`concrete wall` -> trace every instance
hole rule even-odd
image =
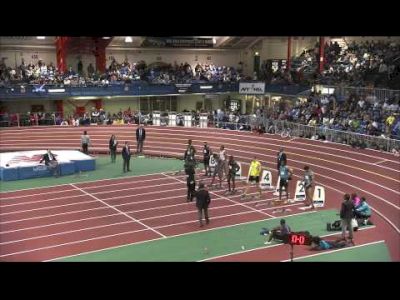
[[[93,66],[96,70],[96,60],[94,55],[84,54],[68,54],[67,57],[67,68],[69,68],[71,66],[74,71],[76,71],[78,70],[78,66],[77,66],[80,59],[82,61],[83,69],[84,73],[87,74],[87,68],[91,62]]]
[[[260,50],[261,61],[268,59],[287,59],[288,37],[270,37],[270,38],[263,40],[262,47],[261,52]],[[291,51],[292,57],[300,55],[303,50],[313,48],[315,44],[319,39],[318,37],[303,37],[298,36],[292,37],[291,44]]]
[[[56,54],[55,50],[47,50],[27,49],[11,50],[7,50],[1,49],[0,45],[0,58],[6,58],[5,62],[6,66],[13,67],[19,66],[22,61],[22,57],[28,65],[31,61],[35,64],[41,59],[47,64],[53,63],[54,66],[56,66]]]
[[[117,50],[110,48],[106,48],[107,68],[114,57],[118,62],[122,62],[127,58],[130,63],[143,60],[148,64],[155,62],[163,62],[172,64],[176,61],[178,64],[187,62],[193,67],[198,63],[211,63],[223,66],[231,66],[237,68],[240,60],[240,50],[214,50],[210,49],[204,50],[200,49],[196,50],[163,49],[155,50],[139,49],[141,50]]]
[[[54,101],[32,100],[18,100],[17,104],[13,101],[4,101],[0,102],[0,107],[5,109],[4,110],[10,113],[26,113],[31,111],[32,107],[32,105],[43,105],[45,112],[51,112],[55,111],[56,107]]]

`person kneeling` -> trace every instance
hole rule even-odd
[[[371,210],[369,206],[366,201],[365,197],[361,197],[361,200],[358,206],[355,207],[355,215],[356,219],[361,220],[358,222],[364,224],[362,225],[367,225],[368,223],[368,221],[371,216]]]

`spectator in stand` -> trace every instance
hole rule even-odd
[[[93,76],[95,71],[93,66],[92,63],[90,63],[87,68],[87,73],[88,77],[92,77]]]

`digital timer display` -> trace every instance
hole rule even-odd
[[[309,235],[297,233],[292,233],[288,235],[288,243],[294,245],[311,245],[311,238]]]

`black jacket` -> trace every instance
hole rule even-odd
[[[229,167],[229,172],[231,175],[235,175],[240,168],[236,161],[232,160],[234,161],[230,161],[228,165]]]
[[[204,159],[209,159],[210,157],[211,152],[209,147],[204,147],[203,149],[203,153]]]
[[[194,174],[190,174],[192,175],[187,176],[187,186],[191,191],[195,191],[196,184]]]
[[[350,200],[342,202],[340,213],[340,218],[342,219],[351,220],[354,216],[354,205],[352,201]]]
[[[109,149],[112,150],[116,150],[118,145],[118,140],[114,146],[114,142],[110,137],[109,144]]]
[[[122,155],[123,159],[130,159],[131,155],[130,149],[129,145],[128,147],[124,145],[123,149],[122,150]]]
[[[203,189],[199,189],[196,193],[196,204],[197,208],[207,208],[209,205],[211,201],[211,199],[208,191]]]
[[[277,155],[277,167],[278,171],[281,165],[281,163],[283,160],[286,166],[287,163],[287,158],[285,153],[283,152],[281,156],[279,155],[280,153],[280,151]]]
[[[40,163],[42,163],[44,159],[45,162],[45,165],[48,166],[50,161],[50,159],[48,153],[46,153],[46,155],[45,153],[40,161]],[[53,153],[52,152],[53,158],[53,160],[57,161],[56,160],[56,159]]]
[[[145,140],[146,132],[144,128],[140,128],[143,130],[141,138],[139,138],[139,133],[140,127],[136,129],[136,140],[139,141],[143,141]]]

